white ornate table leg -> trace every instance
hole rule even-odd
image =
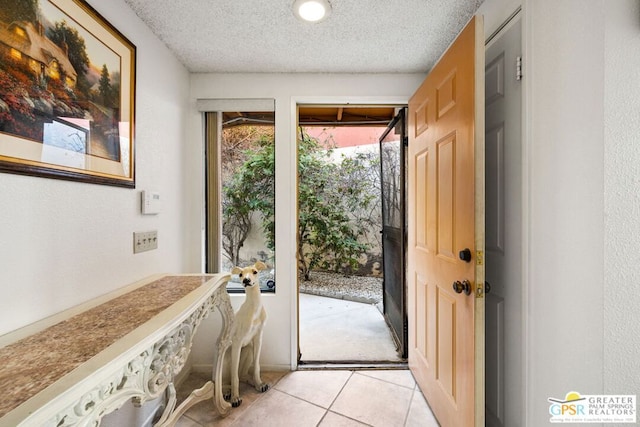
[[[167,426],[172,425],[169,420],[173,418],[174,411],[177,399],[176,398],[176,391],[173,382],[170,382],[167,387],[168,397],[167,403],[164,411],[161,417],[155,425],[156,426]]]
[[[163,421],[164,415],[154,427],[172,427],[187,410],[194,405],[204,400],[207,400],[213,397],[213,383],[209,380],[204,386],[191,392],[189,396]]]
[[[231,344],[231,329],[234,315],[229,296],[225,288],[221,286],[213,295],[213,300],[212,305],[220,311],[222,319],[223,326],[217,341],[216,348],[217,352],[216,363],[213,373],[213,378],[214,382],[209,381],[201,388],[193,391],[174,411],[175,401],[175,390],[173,390],[173,397],[170,392],[169,402],[164,414],[155,427],[170,427],[174,426],[178,419],[193,406],[201,401],[213,398],[214,406],[218,413],[224,416],[228,414],[231,408],[231,404],[224,400],[222,389],[222,368],[224,355]],[[169,405],[173,406],[169,411]]]
[[[223,323],[223,327],[217,341],[216,348],[217,352],[216,363],[213,373],[213,377],[215,388],[213,399],[216,410],[222,415],[227,415],[231,408],[231,404],[224,400],[222,389],[222,373],[224,356],[231,344],[231,331],[234,320],[234,314],[229,295],[225,287],[220,287],[214,294],[214,303],[220,311]]]

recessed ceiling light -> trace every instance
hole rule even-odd
[[[293,9],[294,13],[298,18],[308,22],[319,22],[325,19],[331,13],[331,6],[327,0],[296,0],[293,5]]]

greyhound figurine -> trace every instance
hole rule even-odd
[[[238,407],[242,402],[239,393],[239,379],[249,382],[259,392],[266,392],[270,386],[261,379],[259,362],[262,342],[263,329],[267,316],[261,301],[261,294],[258,276],[258,272],[268,267],[262,262],[258,261],[254,265],[244,268],[234,267],[231,272],[238,275],[245,289],[245,300],[234,316],[234,320],[231,332],[231,351],[226,353],[224,364],[225,378],[223,384],[229,384],[228,380],[230,376],[230,390],[225,386],[225,398],[230,401],[233,407]],[[248,374],[251,367],[253,367],[252,376]]]

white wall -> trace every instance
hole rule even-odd
[[[184,213],[184,157],[183,146],[188,99],[189,73],[149,31],[122,0],[101,1],[89,0],[92,6],[137,46],[136,129],[136,190],[0,173],[0,283],[0,335],[123,286],[157,272],[181,272],[186,270],[184,231],[190,226]],[[132,251],[132,232],[158,229],[159,245],[158,250],[134,255]],[[143,216],[140,212],[140,189],[158,189],[163,199],[162,213],[156,216]]]
[[[188,101],[189,73],[135,15],[122,0],[103,1],[89,0],[90,4],[137,47],[136,130],[136,190],[0,173],[0,295],[0,335],[96,297],[158,272],[187,272],[185,230],[191,227],[199,229],[199,224],[188,224],[185,209],[189,201],[184,197],[185,175],[183,142],[185,137]],[[136,425],[154,412],[158,402],[136,410],[129,404],[105,419],[104,425]],[[143,216],[140,212],[140,193],[142,189],[159,190],[163,201],[161,214],[153,216]],[[157,250],[134,255],[132,232],[158,230],[159,243]]]
[[[581,0],[525,0],[525,73],[528,157],[527,176],[529,188],[527,307],[527,425],[536,426],[549,422],[547,397],[562,397],[571,390],[587,393],[637,393],[640,388],[640,329],[636,307],[640,306],[640,200],[637,193],[640,180],[640,120],[637,112],[640,107],[639,5],[636,0],[592,1],[587,8]],[[295,100],[365,100],[407,99],[424,78],[420,75],[266,75],[192,74],[190,95],[188,73],[121,0],[106,2],[88,1],[138,47],[136,135],[136,190],[0,173],[0,300],[0,335],[159,271],[196,272],[201,270],[203,209],[202,120],[194,105],[197,98],[275,98],[278,188],[278,293],[264,297],[270,319],[265,334],[264,365],[287,368],[294,363],[291,347],[295,340],[295,270],[294,225],[295,156],[292,119]],[[212,339],[219,318],[216,313],[201,326],[193,362],[207,365],[213,353]],[[164,200],[162,214],[150,218],[139,212],[139,189],[159,189]],[[132,231],[158,229],[159,250],[132,255]],[[486,0],[486,5],[514,2]],[[243,297],[233,297],[236,307]]]
[[[528,425],[543,425],[549,418],[547,396],[560,397],[571,389],[586,394],[637,394],[640,389],[640,266],[640,146],[637,139],[640,134],[640,74],[634,71],[640,67],[640,5],[634,0],[590,1],[588,9],[581,0],[547,1],[531,0],[526,2],[527,22],[527,60],[524,77],[529,79],[527,109],[529,122],[530,224],[529,320],[528,403]]]
[[[640,146],[637,142],[640,134],[640,74],[630,71],[640,69],[640,6],[636,0],[591,1],[588,8],[581,0],[524,0],[525,24],[525,59],[524,63],[525,105],[526,180],[529,197],[525,202],[528,241],[524,242],[528,261],[526,313],[526,409],[522,425],[536,426],[549,424],[547,397],[563,397],[570,390],[585,394],[637,394],[640,389],[640,317],[637,309],[640,305],[640,199]],[[486,0],[482,8],[491,14],[489,22],[498,22],[506,17],[504,10],[519,4],[519,0]]]
[[[528,177],[529,268],[526,293],[528,297],[527,314],[527,420],[531,426],[546,425],[549,419],[547,397],[563,398],[570,390],[585,394],[603,393],[603,253],[604,195],[603,191],[604,73],[604,1],[591,1],[587,8],[582,0],[528,0],[525,4],[525,73]]]
[[[262,295],[269,318],[265,331],[262,358],[263,368],[289,369],[296,364],[296,329],[297,325],[295,236],[296,212],[296,198],[295,102],[374,103],[406,103],[425,75],[412,75],[291,74],[193,74],[191,81],[191,97],[192,109],[188,150],[192,162],[189,168],[193,172],[187,184],[187,190],[192,201],[188,222],[195,224],[204,224],[202,156],[203,150],[202,115],[195,110],[196,99],[257,98],[274,98],[276,103],[275,121],[276,157],[276,273],[277,291],[275,295]],[[201,326],[194,344],[193,357],[194,369],[209,369],[213,354],[213,337],[217,336],[220,315],[214,314]],[[202,250],[202,231],[190,229],[189,241],[193,250]],[[232,296],[232,302],[236,308],[241,304],[244,296]],[[201,258],[201,254],[190,256],[191,268],[197,268],[196,260]]]
[[[549,421],[547,397],[562,397],[571,389],[586,394],[637,394],[640,389],[640,331],[637,309],[640,304],[640,234],[638,184],[640,180],[640,148],[637,143],[640,132],[640,75],[628,71],[640,68],[640,6],[633,0],[609,2],[591,1],[587,9],[580,0],[546,1],[524,1],[525,19],[525,51],[526,125],[528,200],[528,250],[529,272],[527,278],[527,398],[526,425],[544,425]],[[505,10],[495,6],[516,3],[508,0],[487,0],[482,7],[494,11]]]
[[[636,0],[618,0],[614,2],[607,2],[604,16],[606,28],[604,61],[605,65],[604,192],[605,211],[604,224],[605,239],[604,280],[604,392],[610,394],[636,394],[640,399],[640,324],[638,312],[640,305],[640,143],[640,72],[640,3]]]

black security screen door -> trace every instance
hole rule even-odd
[[[399,113],[391,122],[381,137],[380,142],[382,205],[382,237],[384,272],[383,292],[384,316],[390,328],[401,357],[406,358],[407,354],[407,327],[405,279],[405,156],[406,129],[405,109],[401,109]]]

